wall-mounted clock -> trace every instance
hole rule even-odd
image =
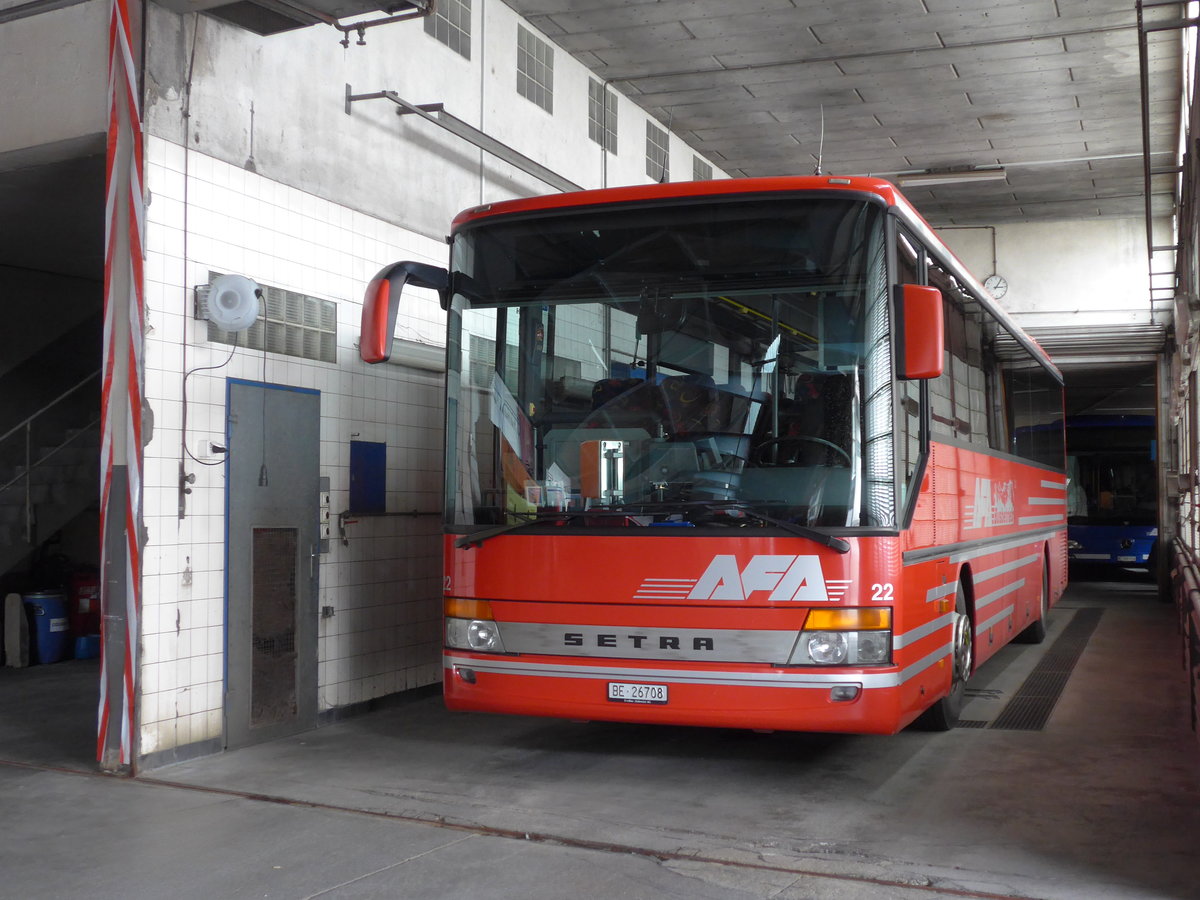
[[[998,274],[993,274],[984,281],[983,285],[995,299],[1000,299],[1005,295],[1008,289],[1008,284],[1005,278]]]

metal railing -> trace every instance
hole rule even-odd
[[[77,430],[34,460],[34,425],[49,412],[90,382],[99,377],[102,370],[98,369],[85,377],[0,436],[0,448],[12,437],[23,433],[23,464],[17,463],[18,473],[0,486],[0,497],[20,482],[24,481],[24,538],[26,544],[33,544],[35,529],[35,519],[33,495],[33,473],[81,436],[91,431],[99,422],[98,415],[83,427]]]

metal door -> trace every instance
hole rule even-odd
[[[231,748],[268,740],[316,726],[317,621],[320,397],[319,392],[229,379],[228,388],[226,507],[226,746]]]

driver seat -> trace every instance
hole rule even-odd
[[[779,437],[814,438],[829,442],[849,454],[852,434],[854,384],[850,376],[841,372],[804,372],[798,378],[792,398],[780,406]],[[794,442],[781,441],[776,451],[775,465],[798,466],[821,466],[844,465],[846,457],[830,447],[814,441],[798,440]]]

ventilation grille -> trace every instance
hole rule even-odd
[[[260,285],[264,297],[258,318],[248,330],[239,334],[225,331],[208,321],[208,341],[317,361],[337,363],[337,303],[276,287]],[[196,287],[196,319],[207,319],[208,284]],[[221,273],[209,271],[210,282]]]

